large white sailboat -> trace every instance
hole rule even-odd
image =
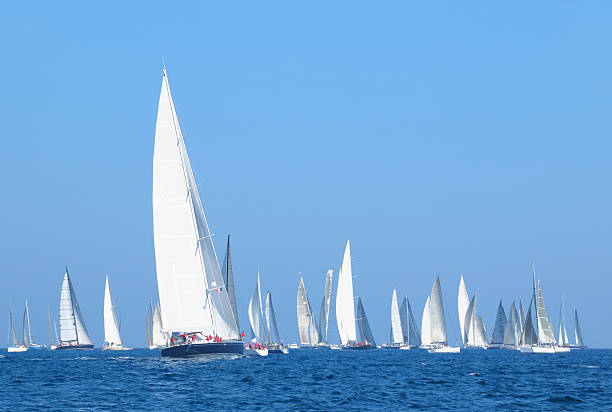
[[[243,354],[243,345],[217,257],[181,130],[170,90],[167,74],[164,68],[157,115],[153,164],[153,218],[156,267],[159,296],[164,332],[170,334],[170,345],[162,349],[162,356],[181,357],[204,355],[235,356]]]
[[[298,328],[300,340],[300,344],[302,348],[317,348],[319,343],[319,328],[310,304],[306,291],[303,279],[301,276],[298,287],[297,300],[297,314]]]
[[[428,318],[427,322],[424,318],[424,324],[429,324],[429,337],[428,342],[423,344],[428,350],[431,353],[460,353],[460,347],[452,347],[448,345],[447,338],[445,319],[441,287],[439,277],[436,277],[431,294],[428,300],[429,304],[427,310]],[[424,317],[425,319],[425,310],[424,312]],[[422,331],[425,333],[428,331]]]
[[[342,265],[339,272],[336,299],[336,319],[342,347],[342,349],[355,350],[373,349],[377,347],[374,341],[361,299],[358,299],[358,313],[356,318],[355,313],[355,305],[353,289],[352,271],[350,249],[350,242],[347,241],[344,255]],[[357,340],[357,336],[356,321],[358,323],[360,334],[360,341]]]
[[[108,276],[106,276],[105,292],[104,299],[104,332],[105,336],[102,350],[130,350],[133,348],[124,347],[121,339],[119,327],[116,316],[114,303],[111,295]]]
[[[12,310],[12,305],[9,304],[9,327],[10,341],[7,347],[7,351],[10,353],[19,352],[24,352],[28,350],[27,345],[20,343],[14,328]]]
[[[93,349],[94,345],[88,334],[76,295],[67,268],[66,269],[61,289],[59,315],[60,313],[60,343],[55,350],[80,349]]]

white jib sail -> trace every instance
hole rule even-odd
[[[430,304],[430,296],[428,296],[425,304],[422,317],[421,332],[421,345],[425,346],[432,344],[431,337],[431,327]]]
[[[539,280],[536,286],[538,286],[537,293],[537,307],[538,329],[538,344],[555,344],[556,342],[554,335],[547,316],[542,294],[541,285]]]
[[[164,330],[162,321],[160,307],[158,303],[154,309],[152,321],[152,341],[153,345],[157,347],[166,346],[168,341],[167,334],[162,330]]]
[[[466,334],[464,332],[466,329],[465,320],[470,301],[464,280],[463,275],[461,275],[459,288],[458,295],[458,312],[460,327],[462,341],[464,345],[467,345],[467,342],[465,338]]]
[[[66,271],[62,285],[60,300],[60,341],[65,342],[84,344],[92,344],[83,320],[78,301],[69,276],[68,271]]]
[[[392,339],[393,339],[392,343],[397,344],[404,342],[403,336],[402,327],[396,289],[394,288],[392,293],[391,312]]]
[[[157,278],[163,324],[167,331],[198,332],[215,335],[227,340],[239,338],[239,332],[233,314],[208,226],[179,124],[172,98],[166,73],[164,68],[157,116],[153,165],[153,202],[154,238]]]
[[[263,337],[261,331],[261,322],[262,318],[261,311],[261,300],[260,285],[259,272],[257,278],[257,282],[256,287],[252,296],[249,302],[249,309],[248,311],[249,319],[253,335],[257,341],[263,343]]]
[[[348,240],[346,247],[341,268],[339,274],[336,301],[336,316],[338,329],[342,345],[346,345],[357,341],[356,331],[353,288],[352,273],[350,251],[350,244]]]
[[[475,313],[476,295],[474,295],[469,304],[464,317],[464,322],[463,339],[465,346],[471,346],[475,345]]]
[[[111,295],[108,276],[106,276],[106,280],[104,300],[104,324],[105,342],[111,346],[122,346],[122,342],[114,307],[113,301]]]

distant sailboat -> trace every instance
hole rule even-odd
[[[60,299],[60,343],[57,347],[56,350],[77,349],[93,349],[93,343],[90,338],[87,330],[84,321],[78,302],[67,268],[66,270],[62,284]]]
[[[476,315],[476,295],[475,293],[471,300],[465,315],[464,325],[465,329],[463,332],[465,345],[466,348],[480,348],[487,349],[490,343],[490,341],[481,317]]]
[[[333,270],[329,269],[327,273],[325,283],[325,291],[323,299],[321,306],[319,322],[319,329],[318,334],[319,342],[319,346],[329,346],[327,341],[330,309],[331,297],[333,274]]]
[[[558,342],[559,346],[565,346],[569,347],[569,342],[565,325],[565,312],[564,301],[562,298],[560,309],[559,321],[559,325]]]
[[[269,290],[266,294],[265,313],[265,321],[267,330],[268,340],[267,348],[269,353],[274,354],[288,354],[289,352],[287,347],[283,343],[280,337],[274,309],[272,301],[272,296]]]
[[[447,338],[445,319],[441,287],[439,277],[437,277],[432,288],[431,297],[429,306],[430,328],[430,339],[431,339],[429,351],[431,353],[456,353],[460,352],[460,347],[452,347],[448,345]]]
[[[391,325],[390,340],[389,344],[383,344],[381,348],[390,349],[398,349],[404,342],[404,336],[402,328],[402,323],[396,288],[394,288],[392,293],[391,308]]]
[[[131,348],[124,347],[121,338],[118,323],[116,318],[115,307],[111,295],[108,276],[106,276],[104,303],[104,331],[105,335],[103,347],[103,350],[131,350]]]
[[[27,345],[20,343],[18,338],[15,332],[13,321],[12,309],[12,305],[9,304],[9,332],[11,337],[11,341],[8,346],[6,350],[10,353],[17,352],[24,352],[28,349]]]
[[[361,341],[357,341],[356,323],[351,261],[350,248],[350,241],[347,242],[342,264],[339,273],[336,298],[336,320],[342,346],[342,349],[359,350],[375,348],[372,335],[368,336],[369,327],[362,304],[357,307],[362,312],[357,314],[360,322]],[[373,341],[368,341],[369,337]]]
[[[365,311],[362,301],[360,297],[358,297],[357,302],[357,319],[356,317],[360,338],[360,342],[367,346],[376,347],[376,345]]]
[[[26,298],[25,302],[24,321],[24,344],[30,349],[46,349],[45,345],[42,345],[35,343],[32,334],[30,320],[28,302]]]
[[[508,318],[505,330],[503,344],[502,348],[507,349],[518,350],[520,343],[520,330],[518,314],[514,301],[511,306],[510,313],[510,317]]]
[[[154,310],[150,302],[147,317],[147,343],[150,350],[157,349],[167,346],[169,339],[167,334],[164,330],[162,322],[159,304],[156,304]]]
[[[422,317],[421,330],[421,346],[426,349],[428,349],[432,342],[431,339],[431,327],[430,304],[430,295],[428,295],[426,301],[424,308]]]
[[[235,288],[231,257],[230,248],[230,236],[228,233],[227,242],[226,253],[223,261],[222,268],[222,275],[226,286],[231,308],[235,319],[238,330],[240,330],[239,319],[236,301]]]
[[[243,354],[244,350],[235,316],[232,309],[227,287],[223,278],[185,144],[170,90],[167,74],[164,68],[157,115],[153,161],[153,224],[157,279],[164,332],[171,334],[170,345],[162,349],[162,356],[183,357],[207,355],[236,357]]]
[[[489,347],[490,349],[503,347],[505,331],[507,322],[507,317],[503,306],[501,298],[500,300],[497,313],[490,344]]]
[[[577,309],[574,309],[574,314],[573,318],[574,322],[574,331],[575,343],[574,345],[570,345],[572,349],[586,349],[587,347],[584,343],[581,330],[579,323]]]
[[[48,308],[48,323],[49,343],[49,348],[50,350],[54,350],[58,347],[54,344],[52,329],[51,317],[50,312],[50,308]],[[56,337],[56,342],[57,340],[57,335]]]
[[[307,295],[303,279],[304,278],[300,277],[297,296],[297,315],[300,344],[302,347],[311,348],[318,347],[319,339],[318,331],[319,329]]]
[[[400,348],[404,350],[414,348],[418,348],[421,344],[421,335],[415,320],[408,297],[405,297],[400,308],[400,316],[403,338],[403,342]]]
[[[268,349],[264,346],[269,340],[268,331],[264,322],[261,301],[261,295],[260,276],[258,271],[257,277],[257,281],[255,290],[249,302],[248,313],[251,329],[251,333],[253,338],[251,343],[249,343],[247,351],[244,353],[251,355],[268,356]]]
[[[469,329],[469,324],[466,328],[465,321],[466,323],[466,316],[468,309],[470,305],[470,301],[463,275],[461,273],[458,295],[458,310],[459,320],[461,335],[462,342],[464,346],[467,346],[466,330]]]

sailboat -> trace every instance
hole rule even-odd
[[[251,355],[268,356],[268,350],[265,343],[269,340],[268,335],[268,331],[263,321],[263,315],[261,303],[260,280],[260,276],[258,271],[257,277],[257,281],[255,290],[249,302],[248,313],[251,328],[252,340],[245,349],[245,354]]]
[[[565,311],[564,300],[562,299],[560,308],[559,321],[559,330],[557,339],[559,347],[560,346],[570,347],[566,329],[565,326]]]
[[[60,318],[60,343],[55,350],[80,349],[93,349],[93,343],[89,337],[73,286],[67,268],[66,269],[61,289],[59,310]]]
[[[353,271],[351,265],[351,249],[350,242],[347,240],[341,267],[338,276],[338,289],[336,293],[336,321],[342,345],[342,349],[359,350],[376,348],[376,344],[374,341],[361,299],[358,299],[358,308],[357,318],[355,318],[355,302],[353,294]],[[359,321],[359,325],[360,341],[357,341],[357,330],[355,327],[355,321]]]
[[[30,320],[28,302],[26,298],[25,302],[24,321],[23,332],[24,338],[24,344],[30,349],[46,349],[45,345],[42,345],[35,343],[32,334]]]
[[[304,278],[300,277],[297,296],[297,316],[300,344],[302,348],[314,348],[318,347],[319,339],[319,329],[307,295],[303,279]]]
[[[390,343],[380,346],[385,349],[398,349],[404,342],[404,337],[402,327],[402,323],[396,288],[394,288],[392,293],[391,308],[391,322]]]
[[[520,328],[519,315],[516,309],[514,301],[511,306],[510,312],[510,316],[507,321],[505,329],[502,348],[505,349],[518,350],[520,343]]]
[[[108,276],[106,276],[105,292],[104,299],[104,332],[105,336],[102,350],[131,350],[132,348],[124,347],[122,341],[118,324],[116,317],[115,308],[111,295]]]
[[[486,331],[482,317],[476,315],[476,294],[474,294],[471,300],[465,315],[463,336],[464,347],[469,348],[476,348],[487,349],[490,343],[490,340]]]
[[[240,330],[239,322],[239,318],[237,308],[235,290],[235,285],[234,281],[232,265],[230,249],[230,234],[228,234],[227,241],[226,253],[223,261],[222,268],[222,275],[224,282],[226,286],[231,308],[235,319],[238,330]]]
[[[404,297],[400,310],[400,319],[403,338],[403,342],[400,346],[400,350],[406,350],[414,348],[418,348],[421,344],[421,335],[415,320],[408,297]]]
[[[441,288],[439,277],[436,277],[429,300],[429,305],[428,312],[429,318],[428,323],[430,327],[429,333],[428,352],[433,353],[460,353],[460,347],[452,347],[448,345],[447,340],[446,326]]]
[[[168,346],[168,335],[163,330],[163,328],[159,304],[156,304],[154,309],[150,302],[147,314],[147,324],[146,328],[147,338],[147,342],[149,349],[153,350]]]
[[[476,307],[476,295],[475,293],[470,301],[463,275],[461,275],[458,296],[458,309],[461,337],[464,348],[478,348],[487,349],[489,342],[489,338],[485,328],[481,317],[477,316]]]
[[[170,334],[170,344],[162,349],[162,356],[185,357],[204,355],[237,357],[244,353],[243,344],[217,257],[208,225],[183,138],[170,90],[167,74],[164,67],[156,124],[153,164],[153,221],[156,268],[160,305],[164,331]]]
[[[11,337],[11,341],[8,346],[6,350],[10,353],[17,352],[24,352],[28,350],[27,345],[20,343],[15,332],[13,322],[12,309],[12,305],[9,304],[9,333]]]
[[[268,348],[268,353],[275,354],[288,354],[289,352],[287,347],[283,343],[280,337],[274,309],[272,301],[272,295],[268,290],[266,294],[265,311],[265,321],[267,330],[268,342],[267,346]]]
[[[562,347],[558,346],[550,323],[546,311],[542,294],[541,283],[538,279],[537,284],[536,306],[537,322],[537,344],[525,345],[520,348],[521,353],[550,354],[555,353],[568,352],[571,350],[567,347]]]
[[[574,330],[575,344],[569,346],[573,349],[586,349],[587,347],[584,343],[581,330],[579,323],[577,309],[574,309],[574,314],[573,318],[574,322]]]
[[[507,317],[503,305],[501,298],[500,300],[497,312],[490,343],[488,347],[490,349],[498,349],[502,347],[504,342],[504,338],[507,321]]]
[[[51,321],[50,308],[48,308],[48,323],[49,343],[49,349],[51,350],[55,350],[57,347],[54,343],[52,330],[51,323],[52,325]],[[56,335],[56,340],[54,341],[57,341],[57,332]]]
[[[319,327],[318,336],[319,340],[318,345],[320,347],[328,347],[330,346],[327,341],[329,320],[330,307],[331,301],[331,296],[333,276],[333,270],[331,269],[326,273],[324,296],[321,306],[319,322]]]

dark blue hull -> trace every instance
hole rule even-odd
[[[244,353],[244,349],[243,342],[237,342],[198,343],[172,346],[162,349],[161,355],[165,357],[186,357],[209,356],[242,356]]]
[[[55,350],[91,350],[95,347],[94,346],[93,344],[83,344],[79,345],[61,345],[57,346]]]
[[[374,349],[377,347],[373,345],[351,345],[349,346],[342,346],[342,349],[345,350],[367,350]]]

